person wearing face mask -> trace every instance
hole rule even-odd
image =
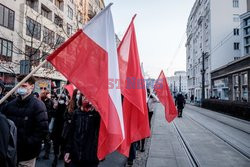
[[[99,114],[92,105],[85,97],[81,95],[79,101],[79,108],[78,108],[74,111],[71,125],[69,133],[70,139],[69,137],[68,143],[66,146],[66,153],[64,158],[65,162],[70,164],[70,167],[97,167],[99,163],[97,156],[98,138],[99,134],[100,122],[100,116]]]
[[[33,76],[24,83],[18,88],[16,92],[19,95],[15,99],[10,102],[3,107],[2,107],[1,111],[6,117],[14,122],[17,128],[17,161],[19,167],[23,166],[28,167],[35,167],[36,159],[40,152],[41,147],[41,143],[48,131],[48,118],[45,106],[43,102],[36,98],[34,96],[32,92],[34,88],[35,80]],[[18,82],[19,82],[25,78],[25,75],[19,75],[17,78]]]
[[[50,94],[48,90],[43,91],[40,95],[40,98],[44,103],[46,107],[48,116],[48,122],[50,125],[53,116],[55,112],[54,108],[53,107],[53,100],[52,102]],[[51,134],[49,131],[48,134],[47,133],[45,140],[44,138],[44,143],[45,153],[43,157],[43,159],[49,159],[50,150],[51,146]]]
[[[58,104],[55,112],[54,119],[54,126],[52,131],[52,135],[54,154],[54,159],[52,163],[52,167],[56,167],[58,162],[58,158],[61,159],[63,159],[64,150],[64,146],[63,141],[62,134],[64,123],[64,115],[66,111],[67,107],[67,98],[65,94],[63,92],[58,99]]]
[[[80,96],[81,93],[80,92],[78,89],[75,89],[73,92],[72,98],[70,99],[69,104],[64,116],[64,125],[62,135],[63,141],[65,145],[68,141],[70,137],[69,134],[70,127],[72,122],[72,117],[74,112],[78,107],[78,103]],[[68,167],[69,166],[66,162],[65,165],[65,167]]]

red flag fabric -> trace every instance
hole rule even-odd
[[[68,91],[71,98],[72,98],[73,94],[74,88],[73,84],[68,84],[67,86],[66,84],[64,88],[68,90],[66,91]]]
[[[166,119],[169,123],[174,120],[177,115],[177,112],[174,101],[169,88],[166,78],[163,71],[162,70],[154,86],[154,90],[156,93],[161,103],[164,105],[165,109],[165,117]]]
[[[120,73],[120,86],[123,97],[124,95],[123,104],[123,111],[125,130],[125,140],[117,150],[122,154],[128,156],[130,148],[131,143],[142,139],[150,136],[150,130],[148,117],[148,113],[146,101],[146,91],[145,87],[144,80],[141,70],[138,50],[137,47],[136,37],[135,30],[133,22],[134,18],[133,18],[118,48],[118,54]]]
[[[103,159],[108,154],[116,150],[123,141],[124,139],[124,126],[122,114],[121,95],[120,89],[112,88],[109,87],[109,78],[119,80],[119,75],[118,60],[113,22],[112,16],[109,5],[97,15],[82,29],[77,32],[60,47],[47,58],[48,61],[82,92],[93,105],[100,114],[101,120],[98,143],[98,158]]]

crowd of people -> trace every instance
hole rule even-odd
[[[13,96],[9,97],[4,103],[0,104],[0,134],[9,134],[7,135],[0,135],[0,161],[1,167],[12,167],[16,166],[21,167],[35,167],[36,161],[38,157],[42,157],[42,159],[49,159],[53,148],[53,157],[51,166],[56,167],[59,159],[64,160],[64,167],[97,167],[100,162],[97,157],[98,138],[100,123],[100,116],[93,106],[83,94],[79,90],[75,89],[71,98],[69,92],[65,89],[58,95],[55,90],[49,92],[47,87],[40,87],[40,92],[38,93],[34,92],[35,78],[31,77],[17,89]],[[146,140],[144,139],[131,145],[130,154],[128,160],[128,164],[132,165],[136,154],[136,150],[145,151],[144,145]],[[148,90],[148,101],[149,121],[150,123],[153,113],[154,107],[154,103],[158,101],[157,97],[153,93]],[[4,85],[2,81],[0,83],[0,100],[4,95]],[[21,75],[17,77],[19,83],[26,75]],[[45,150],[41,153],[42,148]]]

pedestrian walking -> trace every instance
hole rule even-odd
[[[48,120],[48,124],[50,124],[52,119],[53,116],[54,118],[55,113],[55,109],[53,107],[53,102],[51,98],[51,95],[48,90],[44,91],[40,94],[40,98],[45,105],[47,110]],[[49,157],[51,146],[51,134],[48,130],[48,132],[44,140],[44,143],[45,153],[43,157],[43,159],[49,159]]]
[[[177,105],[178,113],[178,117],[182,117],[182,112],[186,102],[184,97],[180,91],[177,96],[175,102],[176,107]]]
[[[73,92],[72,99],[71,97],[66,113],[65,111],[64,120],[64,124],[62,134],[63,143],[66,144],[67,144],[70,138],[70,137],[69,133],[72,122],[73,114],[75,110],[79,108],[79,104],[78,106],[80,96],[81,94],[79,90],[77,89],[76,88]],[[64,163],[65,167],[68,167],[69,165],[68,163]]]
[[[64,155],[64,149],[65,145],[63,143],[62,134],[64,123],[64,115],[66,111],[68,102],[67,101],[68,97],[67,99],[66,94],[62,93],[59,97],[58,101],[58,105],[57,105],[54,117],[53,116],[54,120],[52,134],[53,145],[54,155],[54,159],[52,165],[52,167],[56,167],[58,162],[58,159],[63,159]]]
[[[64,159],[66,163],[70,163],[70,167],[97,167],[99,163],[98,157],[97,156],[98,140],[100,124],[100,116],[99,114],[83,95],[81,95],[79,101],[79,108],[74,111],[72,122],[69,134],[70,137],[66,148],[66,153]]]
[[[0,109],[1,111],[6,117],[14,122],[17,128],[17,157],[18,167],[35,167],[36,159],[40,152],[41,147],[41,143],[48,131],[48,119],[47,115],[46,108],[43,102],[36,98],[34,96],[32,92],[34,88],[35,81],[34,77],[31,77],[17,89],[18,96],[13,100]],[[17,79],[19,83],[26,75],[19,75]]]

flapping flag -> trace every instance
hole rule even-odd
[[[110,9],[111,4],[97,15],[82,29],[77,32],[52,54],[46,59],[82,92],[95,107],[100,114],[101,118],[101,122],[99,134],[98,147],[98,158],[103,159],[108,154],[116,150],[118,147],[124,140],[124,125],[122,113],[121,97],[121,93],[120,89],[110,88],[108,83],[110,78],[115,80],[119,80],[118,58],[117,55],[115,36],[112,15]]]
[[[68,92],[70,96],[70,98],[72,98],[74,89],[74,85],[72,84],[67,84],[69,85],[65,85],[64,87]]]
[[[148,113],[146,101],[146,91],[145,87],[144,80],[141,70],[138,50],[134,25],[133,23],[134,17],[131,22],[126,33],[125,34],[118,48],[118,52],[120,73],[120,84],[122,95],[124,96],[123,101],[123,112],[125,128],[125,139],[121,146],[119,147],[118,151],[124,155],[128,156],[131,143],[142,139],[150,136],[150,130],[148,117]]]
[[[154,90],[156,93],[161,103],[164,105],[165,109],[165,117],[166,119],[169,123],[174,120],[177,115],[177,112],[174,101],[169,88],[166,78],[163,71],[162,70],[154,86]]]

